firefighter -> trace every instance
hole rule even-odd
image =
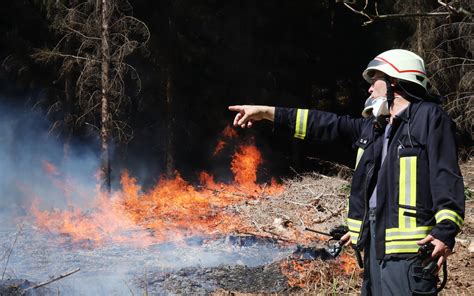
[[[331,141],[340,138],[350,139],[357,152],[349,202],[347,224],[350,231],[342,238],[346,245],[351,245],[357,250],[364,251],[364,277],[362,288],[362,295],[399,295],[436,294],[436,273],[450,254],[455,244],[455,237],[462,227],[464,216],[464,185],[458,164],[454,123],[427,91],[428,79],[423,60],[411,51],[395,49],[381,53],[370,62],[363,73],[363,77],[370,85],[368,91],[370,95],[366,101],[362,113],[363,118],[352,118],[318,110],[298,109],[250,105],[230,106],[229,110],[237,112],[233,124],[247,129],[257,121],[265,119],[274,122],[275,130],[282,131],[301,140]],[[421,273],[425,264],[416,256],[421,246],[434,246],[430,259],[437,262],[438,268],[431,274]]]

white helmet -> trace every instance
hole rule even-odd
[[[362,75],[367,82],[372,83],[371,79],[374,74],[374,70],[380,71],[391,77],[399,79],[402,82],[409,82],[421,86],[426,94],[428,93],[427,86],[429,80],[427,76],[423,59],[414,53],[413,52],[401,49],[392,49],[384,52],[375,57],[368,65]]]

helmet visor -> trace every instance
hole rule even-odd
[[[370,83],[373,83],[373,79],[378,70],[376,69],[380,66],[385,65],[387,64],[383,61],[374,59],[368,64],[366,69],[363,74],[364,78]]]
[[[368,68],[374,67],[378,67],[378,66],[386,64],[384,61],[373,59],[375,60],[370,61],[367,67]]]

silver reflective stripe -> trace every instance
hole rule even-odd
[[[387,244],[386,247],[386,253],[394,253],[413,252],[417,252],[419,248],[419,246],[416,241],[412,241],[414,242],[399,243],[393,244]]]
[[[362,157],[363,153],[364,153],[364,149],[363,149],[359,147],[357,152],[356,163],[355,168],[357,168],[359,162]]]
[[[407,158],[403,158],[406,160],[405,181],[405,200],[404,205],[411,205],[411,201],[410,190],[411,186],[410,181],[410,168],[411,160],[408,156]],[[407,227],[409,227],[408,224]]]
[[[386,250],[403,249],[413,249],[413,247],[418,247],[416,243],[414,243],[410,245],[388,245],[386,248]]]
[[[354,221],[352,221],[348,219],[348,226],[349,228],[357,231],[358,232],[360,231],[361,223],[361,222],[358,223]]]
[[[454,211],[446,209],[444,209],[435,214],[435,218],[437,223],[441,222],[443,220],[447,219],[452,221],[457,224],[461,229],[462,226],[464,221],[461,216]]]
[[[406,231],[391,231],[387,230],[386,233],[386,240],[393,240],[421,238],[424,238],[430,231],[432,227],[430,227],[426,229],[418,229]]]
[[[353,229],[359,231],[360,227],[361,224],[355,224],[354,222],[348,221],[347,222],[347,227],[348,225],[350,229]]]

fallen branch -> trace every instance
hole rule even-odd
[[[270,238],[278,240],[285,242],[293,243],[295,242],[278,234],[268,230],[262,229],[264,233],[265,232],[270,234],[273,236]]]
[[[8,251],[7,259],[5,265],[2,275],[1,281],[2,280],[3,280],[9,261],[11,255],[18,238],[22,230],[24,225],[22,224],[21,224],[19,229],[15,236],[15,239],[12,245]]]
[[[229,192],[222,189],[214,189],[206,186],[200,185],[196,186],[196,187],[211,191],[216,195],[218,195],[222,193],[227,195],[231,195],[241,197],[252,198],[256,199],[258,197],[256,196],[251,194],[243,193]],[[239,188],[235,188],[242,192],[246,192],[244,191],[239,189]]]
[[[78,268],[74,270],[65,274],[60,275],[57,277],[42,283],[36,285],[28,288],[23,291],[24,293],[30,290],[35,289],[42,287],[59,280],[69,276],[80,271],[80,268]]]

